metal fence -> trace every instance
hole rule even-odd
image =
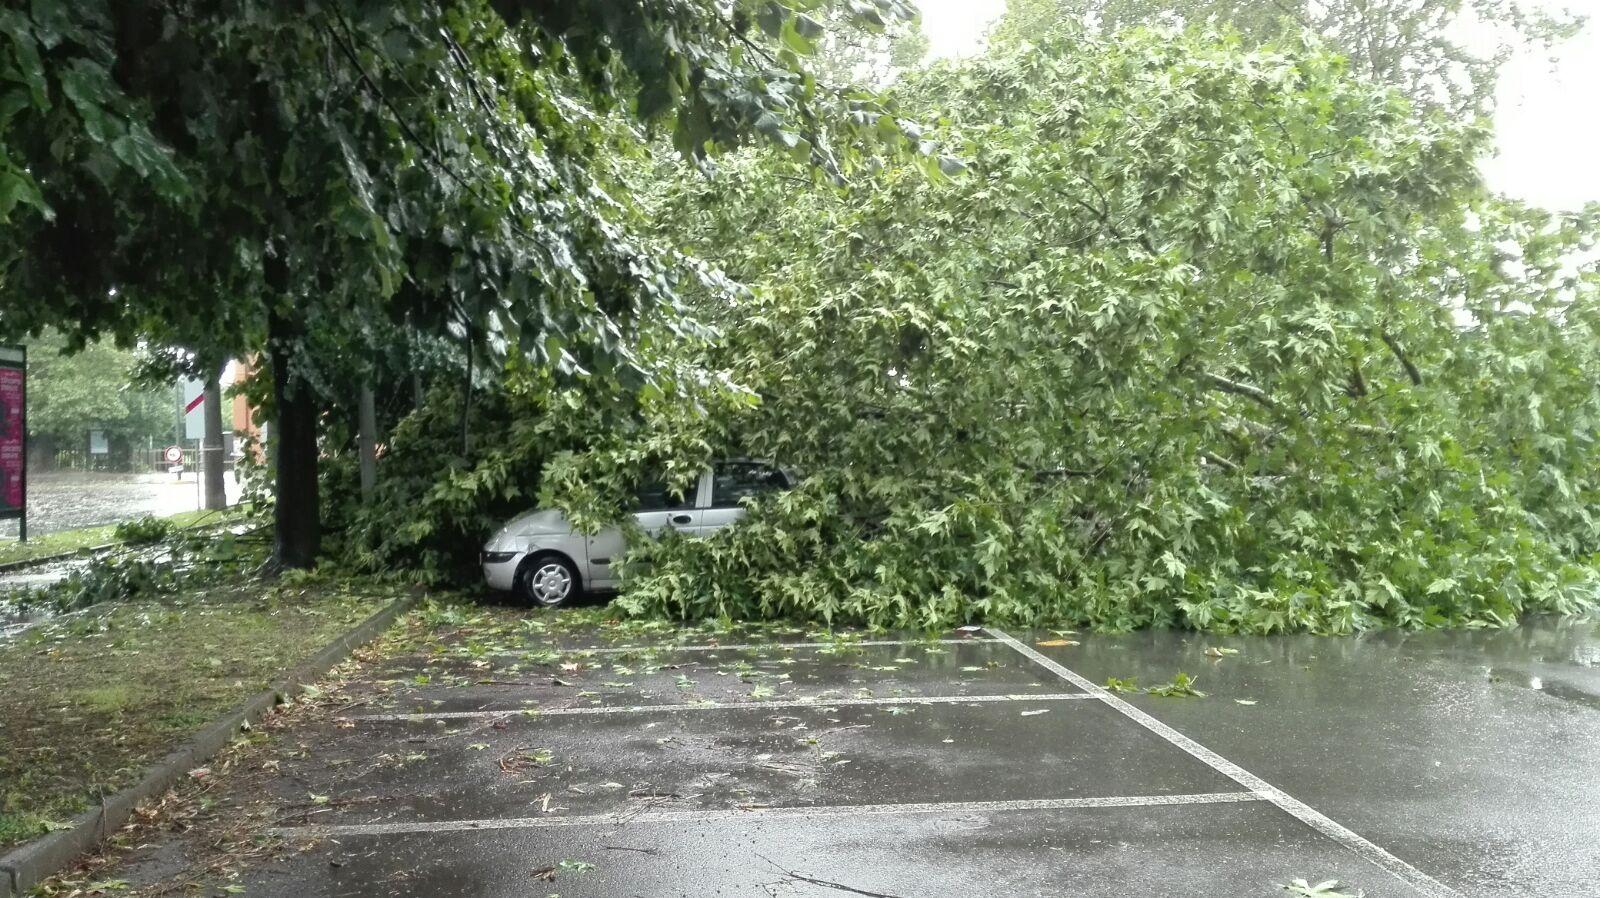
[[[46,470],[113,471],[144,470],[135,467],[136,461],[129,457],[129,453],[111,454],[92,454],[83,449],[60,449],[47,457]]]
[[[109,471],[138,473],[167,472],[172,465],[166,460],[164,448],[140,449],[122,453],[92,454],[82,449],[65,449],[57,451],[47,460],[45,470],[82,471]],[[200,463],[200,455],[198,450],[192,447],[184,447],[182,465],[187,469],[194,470]],[[233,457],[225,452],[225,466],[232,468]]]

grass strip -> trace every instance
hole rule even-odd
[[[45,623],[0,646],[0,695],[5,696],[4,738],[0,746],[0,850],[49,832],[93,805],[97,799],[137,780],[148,766],[201,727],[308,657],[398,594],[393,589],[327,581],[278,586],[243,579],[230,584],[190,590],[159,600],[104,603],[81,614]]]

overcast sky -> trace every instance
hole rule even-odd
[[[1547,54],[1530,54],[1512,61],[1502,73],[1496,122],[1500,154],[1484,164],[1484,174],[1494,189],[1552,208],[1575,208],[1588,201],[1600,200],[1600,57],[1600,0],[1532,0],[1532,5],[1545,5],[1587,14],[1592,21],[1582,34],[1559,47],[1559,60],[1553,70]],[[917,0],[923,11],[923,28],[937,57],[976,52],[988,27],[1004,8],[1004,0]]]

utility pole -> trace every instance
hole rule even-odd
[[[204,431],[200,455],[204,482],[203,507],[208,510],[220,510],[227,507],[225,475],[225,452],[223,444],[223,429],[221,409],[222,393],[220,382],[220,370],[216,365],[206,368],[206,378],[203,389],[202,417]]]
[[[176,415],[175,434],[173,445],[182,448],[185,442],[186,431],[185,422],[184,391],[181,381],[173,385],[173,395]],[[182,465],[181,461],[173,467],[178,471],[176,478],[178,482],[182,480]]]
[[[358,407],[358,442],[360,485],[360,491],[363,502],[370,502],[376,485],[376,439],[375,396],[370,382],[364,382],[360,389]]]

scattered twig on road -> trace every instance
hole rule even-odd
[[[332,812],[336,808],[330,807],[324,807],[298,812],[283,816],[273,821],[273,827],[281,827],[289,825],[291,821],[298,821],[302,822],[315,815]]]
[[[790,879],[871,898],[902,898],[891,894],[861,889],[844,884],[810,876],[794,871],[788,870],[765,856],[757,853],[757,856]]]
[[[408,744],[414,744],[425,745],[444,740],[455,739],[465,739],[479,734],[488,729],[503,729],[506,720],[516,716],[522,712],[508,711],[502,716],[491,717],[470,727],[458,730],[450,730],[430,736],[409,738],[404,741]]]
[[[547,766],[553,759],[548,749],[531,746],[519,746],[503,754],[498,761],[498,765],[501,771],[507,773],[517,773],[532,769],[537,769]]]
[[[664,792],[657,790],[653,787],[631,789],[626,795],[631,799],[660,800],[666,800],[671,799],[680,800],[686,796],[673,792]]]
[[[643,848],[628,846],[622,846],[606,845],[602,848],[609,850],[627,851],[653,855],[658,854],[658,849],[650,848]]]

